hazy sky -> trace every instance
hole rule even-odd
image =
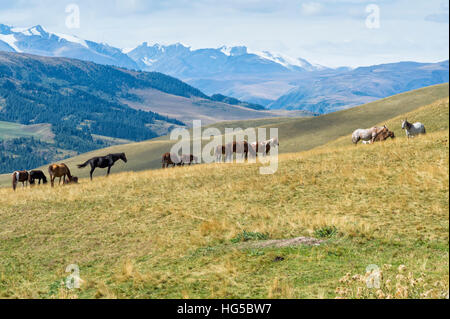
[[[312,62],[330,66],[356,66],[410,60],[432,62],[449,59],[449,9],[448,0],[325,0],[321,1],[295,0],[98,0],[61,1],[41,0],[0,0],[0,23],[22,27],[40,24],[50,31],[75,35],[85,39],[106,43],[122,48],[134,47],[143,42],[168,44],[180,42],[193,48],[245,45],[256,51],[264,50],[283,53],[293,57],[302,57]],[[80,13],[80,28],[68,28],[66,22],[68,15],[66,8],[69,3],[78,5]],[[379,21],[375,18],[379,9]]]

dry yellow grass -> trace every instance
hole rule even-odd
[[[333,298],[338,296],[339,279],[347,273],[362,273],[368,264],[405,264],[412,273],[421,273],[426,282],[444,281],[442,291],[448,290],[449,266],[448,246],[449,238],[448,189],[449,175],[448,130],[437,130],[413,140],[401,138],[369,146],[330,146],[301,153],[281,155],[279,170],[275,175],[264,176],[259,174],[258,165],[242,164],[217,164],[135,173],[122,173],[106,178],[100,177],[93,182],[83,179],[79,185],[20,189],[15,193],[10,189],[0,188],[0,297],[65,298],[237,298]],[[243,249],[229,241],[245,230],[267,234],[272,239],[317,235],[317,230],[326,227],[336,227],[338,233],[318,247]],[[60,282],[68,275],[65,270],[68,264],[78,264],[83,282],[81,289],[67,290]],[[285,260],[275,261],[277,256],[282,256]]]

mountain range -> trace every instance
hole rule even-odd
[[[132,70],[159,72],[178,78],[208,95],[220,94],[248,102],[248,105],[260,104],[270,109],[303,110],[315,113],[326,113],[351,107],[410,90],[430,85],[448,82],[449,76],[448,60],[437,63],[425,63],[403,62],[356,68],[329,68],[311,63],[301,58],[293,58],[277,53],[253,51],[244,46],[194,49],[179,43],[171,45],[149,44],[145,42],[133,49],[124,50],[101,43],[85,40],[69,35],[49,32],[39,25],[29,28],[16,28],[0,24],[0,50],[12,52],[20,52],[55,57],[67,57],[122,67]]]

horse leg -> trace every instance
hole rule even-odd
[[[93,173],[95,169],[95,167],[91,166],[90,176],[91,182],[93,178]]]
[[[109,166],[107,171],[107,175],[105,176],[109,176],[111,168],[111,166]]]

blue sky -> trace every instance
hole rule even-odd
[[[356,66],[409,60],[431,62],[449,59],[449,8],[447,0],[326,0],[322,1],[294,0],[141,0],[73,0],[69,1],[31,0],[0,0],[0,23],[22,27],[41,24],[50,31],[71,34],[94,41],[103,42],[122,48],[134,47],[143,42],[169,44],[179,42],[194,48],[246,45],[253,50],[265,50],[283,53],[293,57],[302,57],[312,62],[330,66]],[[66,25],[66,5],[76,3],[80,9],[80,29],[69,29]],[[379,9],[379,28],[367,28],[366,21],[369,15],[365,7],[374,3]]]

